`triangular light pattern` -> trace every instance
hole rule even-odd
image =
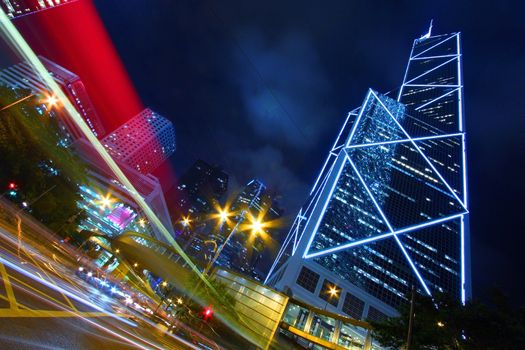
[[[316,304],[319,288],[325,279],[337,284],[345,293],[366,303],[365,310],[373,308],[390,315],[395,315],[395,308],[404,303],[412,285],[422,294],[446,292],[464,301],[470,296],[468,214],[465,139],[462,100],[461,53],[459,32],[445,35],[428,35],[415,40],[402,84],[396,99],[369,90],[361,106],[349,113],[313,187],[307,202],[298,215],[265,282],[320,307],[324,306],[324,298]],[[337,307],[340,312],[345,313],[342,301]],[[305,290],[306,283],[317,283]]]

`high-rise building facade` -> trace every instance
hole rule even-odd
[[[77,204],[87,218],[79,225],[80,229],[101,233],[110,237],[114,237],[128,230],[148,234],[161,241],[167,242],[160,230],[155,225],[151,225],[139,205],[135,202],[128,189],[118,181],[112,171],[88,141],[84,139],[78,139],[72,146],[75,153],[79,155],[86,165],[86,182],[79,186],[79,192],[82,198]],[[117,161],[120,168],[144,200],[148,204],[171,235],[175,234],[161,186],[159,180],[150,174],[142,174],[128,166]]]
[[[10,18],[14,18],[45,10],[62,5],[74,2],[78,0],[2,0],[0,4],[2,8]]]
[[[150,173],[175,152],[175,131],[173,125],[170,121],[149,109],[144,110],[124,124],[109,134],[101,141],[113,158],[125,163],[134,169],[144,174]]]
[[[242,273],[258,280],[262,280],[262,268],[260,264],[263,253],[267,246],[268,242],[278,236],[278,232],[275,225],[264,225],[264,223],[270,223],[275,222],[281,217],[283,212],[274,199],[274,197],[267,188],[261,181],[255,179],[250,181],[238,195],[232,203],[229,210],[234,215],[229,226],[223,225],[219,234],[218,241],[223,240],[232,230],[236,230],[236,232],[227,244],[218,259],[217,264]],[[262,223],[262,229],[264,233],[255,234],[252,232],[253,220]]]
[[[175,216],[203,214],[209,213],[215,210],[213,201],[218,201],[226,194],[228,187],[228,174],[223,171],[220,167],[211,165],[201,160],[197,160],[188,171],[182,175],[177,185],[168,195],[174,199],[173,210]]]
[[[104,134],[104,129],[101,121],[87,93],[84,85],[78,76],[45,57],[39,56],[40,60],[53,78],[61,88],[87,124],[96,137],[102,137]],[[40,76],[31,67],[27,62],[21,62],[0,71],[0,83],[15,88],[20,88],[27,89],[43,98],[51,95],[50,90]],[[66,128],[71,137],[75,139],[82,137],[82,133],[68,115],[64,112],[59,107],[54,109],[61,122]]]
[[[470,296],[469,238],[464,116],[462,102],[460,33],[433,36],[429,33],[414,41],[403,83],[397,96],[391,97],[369,90],[360,108],[350,112],[311,192],[309,200],[300,211],[265,282],[312,304],[360,319],[376,320],[396,314],[398,306],[408,302],[407,296],[413,285],[419,293],[426,295],[443,292],[464,301]]]

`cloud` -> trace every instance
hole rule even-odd
[[[331,91],[329,81],[324,72],[317,52],[311,41],[299,33],[292,32],[273,40],[266,39],[260,32],[252,30],[244,30],[238,37],[239,46],[234,48],[234,60],[231,68],[232,78],[237,84],[249,122],[254,131],[265,140],[276,142],[284,146],[292,146],[298,148],[310,148],[316,145],[319,138],[326,129],[325,116],[333,111],[328,102]]]
[[[227,168],[230,174],[235,174],[235,178],[230,180],[230,187],[231,191],[237,191],[241,188],[251,179],[256,178],[263,182],[269,189],[278,195],[277,199],[281,207],[286,209],[285,216],[294,216],[299,208],[304,204],[308,190],[308,185],[299,179],[287,166],[283,157],[283,153],[278,149],[268,145],[257,149],[242,149],[229,153]]]

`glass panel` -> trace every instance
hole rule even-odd
[[[331,341],[333,334],[335,330],[335,319],[320,315],[315,314],[312,321],[311,327],[309,333],[324,340]]]
[[[364,349],[364,346],[366,338],[366,331],[363,329],[350,324],[343,323],[341,327],[339,339],[337,344],[351,350],[359,350]]]
[[[294,304],[290,303],[285,313],[282,321],[300,330],[304,330],[304,328],[309,312],[307,309]]]

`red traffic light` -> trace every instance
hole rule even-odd
[[[213,313],[213,311],[210,305],[209,307],[205,307],[203,313],[205,321],[206,320],[212,317]]]
[[[17,187],[16,183],[12,182],[11,181],[8,185],[8,188],[11,189],[15,189]]]

